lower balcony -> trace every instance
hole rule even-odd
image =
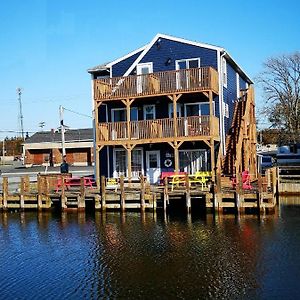
[[[194,140],[195,138],[202,139],[208,139],[208,137],[217,138],[219,137],[219,121],[217,117],[213,116],[191,116],[189,117],[183,117],[177,118],[177,126],[174,126],[174,119],[167,118],[163,119],[144,120],[138,121],[131,121],[128,129],[126,121],[122,122],[99,123],[98,128],[98,141],[103,145],[113,145],[125,143],[129,140],[134,143],[162,142],[172,140],[175,138],[179,138],[183,140]]]

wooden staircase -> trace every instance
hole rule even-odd
[[[234,112],[230,129],[226,137],[226,154],[222,161],[222,174],[229,176],[239,173],[240,175],[243,170],[248,170],[252,176],[256,178],[257,173],[256,158],[256,131],[255,112],[254,95],[252,85],[249,89],[241,91],[241,96],[235,103]]]

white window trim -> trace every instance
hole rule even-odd
[[[224,56],[222,59],[222,79],[223,85],[226,89],[227,87],[227,83],[228,79],[227,74],[227,62]]]
[[[139,67],[142,68],[144,66],[150,66],[150,72],[148,73],[153,73],[153,62],[148,62],[144,63],[141,63],[137,64],[136,69],[137,76],[138,75],[142,75],[138,72],[139,70],[138,66]]]
[[[147,105],[144,105],[143,108],[143,120],[146,120],[146,107],[149,107],[150,106],[154,108],[153,113],[154,111],[153,115],[154,113],[154,118],[152,119],[156,119],[156,108],[155,104],[151,104]]]
[[[198,57],[194,58],[185,59],[175,60],[175,64],[176,70],[179,70],[179,63],[182,62],[187,62],[188,64],[188,68],[186,69],[189,69],[189,61],[198,60],[198,64],[200,68],[201,64],[200,63],[200,58]]]

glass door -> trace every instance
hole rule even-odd
[[[149,88],[149,81],[150,83],[148,76],[145,74],[153,73],[153,66],[152,62],[148,62],[150,63],[146,63],[138,64],[136,68],[137,74],[137,93],[141,93],[148,90]]]
[[[160,164],[160,151],[147,151],[146,154],[146,175],[149,182],[153,184],[158,182],[159,180],[160,175],[161,171]]]

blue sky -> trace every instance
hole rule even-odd
[[[262,63],[269,57],[300,50],[300,16],[299,18],[300,2],[295,0],[279,1],[275,0],[257,1],[240,1],[162,0],[158,1],[128,0],[124,1],[80,0],[12,0],[0,2],[0,99],[1,107],[0,130],[18,130],[18,106],[16,88],[20,86],[23,90],[22,99],[25,131],[38,131],[40,122],[46,122],[45,131],[59,126],[59,105],[86,115],[91,115],[91,86],[90,77],[86,70],[90,67],[115,59],[149,42],[159,32],[191,40],[223,46],[253,80],[262,69]],[[73,128],[91,127],[91,119],[65,111],[65,123]],[[257,106],[261,106],[264,101],[257,88]],[[11,133],[0,133],[0,139]]]

